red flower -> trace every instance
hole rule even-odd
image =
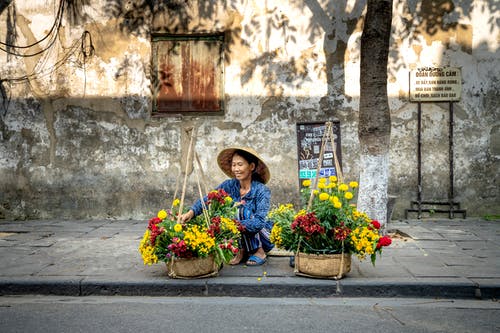
[[[153,226],[157,226],[155,225],[159,223],[162,221],[161,219],[157,217],[154,217],[150,219],[148,223],[148,227],[151,231],[153,228]]]
[[[380,221],[374,220],[372,220],[371,223],[375,229],[380,229],[381,225],[379,222]]]
[[[164,228],[157,228],[159,227],[155,224],[153,222],[149,228],[151,232],[150,233],[150,242],[153,246],[155,244],[157,236],[161,234],[164,230]]]
[[[221,222],[221,218],[218,216],[216,216],[211,219],[211,224],[210,224],[208,229],[207,232],[211,237],[214,237],[221,232],[221,228],[220,226]]]
[[[351,229],[345,226],[343,222],[341,222],[339,227],[335,227],[333,230],[334,232],[334,236],[335,240],[337,240],[342,241],[346,239],[351,232]]]
[[[173,238],[173,243],[169,244],[167,248],[168,248],[168,250],[174,253],[176,257],[185,258],[189,258],[193,257],[193,253],[187,248],[187,245],[184,240],[180,240],[177,238]]]
[[[225,203],[225,197],[228,197],[229,195],[226,191],[222,189],[218,189],[217,191],[212,191],[208,193],[207,198],[207,204],[210,205],[214,200],[219,202],[222,205],[226,204]]]
[[[377,249],[378,249],[384,246],[389,246],[392,242],[391,238],[388,236],[384,236],[380,238],[377,244]]]
[[[316,217],[314,212],[311,212],[304,215],[299,216],[293,221],[291,225],[291,229],[295,231],[297,229],[305,234],[309,237],[314,233],[323,234],[325,231],[325,227],[321,226],[318,218]]]

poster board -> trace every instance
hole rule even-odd
[[[315,179],[317,171],[320,151],[325,128],[325,122],[303,122],[296,124],[298,165],[299,187],[302,187],[302,181],[306,179]],[[338,174],[335,166],[333,150],[331,143],[327,140],[325,147],[322,166],[320,170],[320,177],[327,177]],[[336,146],[336,154],[341,170],[342,168],[341,145],[340,125],[340,121],[331,121],[333,134]]]

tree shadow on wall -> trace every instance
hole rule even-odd
[[[329,100],[334,103],[326,108],[334,112],[336,100],[342,100],[345,96],[345,78],[333,77],[334,69],[343,71],[346,58],[359,51],[359,35],[356,41],[350,41],[352,35],[362,27],[362,16],[367,1],[355,1],[353,5],[348,1],[289,0],[289,6],[295,6],[299,11],[310,13],[312,18],[305,29],[308,41],[314,41],[323,35],[326,64],[319,64],[316,60],[311,70],[310,59],[319,56],[313,53],[306,53],[299,57],[287,55],[287,42],[296,43],[296,31],[304,29],[298,22],[291,22],[285,13],[277,6],[266,8],[264,18],[249,10],[251,17],[245,18],[251,24],[246,24],[243,31],[240,25],[235,24],[225,31],[224,58],[228,61],[237,56],[233,50],[238,44],[246,46],[252,42],[259,42],[263,36],[270,37],[271,31],[278,32],[283,41],[282,45],[266,45],[261,53],[242,64],[242,73],[241,84],[245,85],[254,78],[258,64],[264,79],[263,88],[270,94],[279,97],[286,88],[296,89],[309,80],[308,70],[317,71],[318,76],[326,75],[329,91]],[[174,34],[196,31],[203,32],[204,26],[197,22],[213,20],[212,26],[225,27],[217,13],[221,11],[228,13],[244,7],[247,1],[242,0],[214,1],[166,0],[141,0],[137,1],[105,0],[104,5],[105,14],[119,22],[119,27],[123,32],[149,38],[153,32],[162,32]],[[401,39],[410,37],[414,40],[424,37],[429,43],[435,37],[448,43],[454,40],[467,53],[471,53],[472,28],[456,22],[458,17],[471,17],[472,0],[424,0],[411,2],[396,2],[397,6],[403,6],[404,15],[400,19],[405,28],[395,32]],[[93,6],[90,0],[62,0],[68,20],[73,26],[93,19],[86,11],[86,7]],[[398,70],[407,64],[400,62],[398,41],[394,39],[389,56],[389,77],[394,79]],[[15,15],[6,15],[9,29],[4,46],[15,44],[16,28]],[[498,1],[480,3],[482,12],[494,12],[500,10]],[[15,8],[15,0],[0,0],[0,14],[8,8]],[[4,102],[9,97],[3,82],[9,82],[10,78],[0,77],[2,98]],[[491,16],[487,23],[491,30],[500,23],[498,18]],[[466,36],[453,40],[453,36]],[[159,87],[152,87],[153,91]]]
[[[285,57],[282,53],[288,41],[295,42],[295,32],[304,28],[289,20],[286,13],[276,6],[267,8],[264,19],[256,14],[249,18],[243,32],[240,27],[232,27],[226,34],[224,55],[226,59],[231,60],[233,46],[242,42],[241,34],[245,34],[245,38],[256,41],[263,36],[269,37],[271,30],[280,31],[283,45],[267,47],[260,53],[242,65],[242,85],[248,83],[254,76],[258,64],[262,70],[263,84],[268,93],[277,96],[287,88],[296,88],[308,80],[308,59],[304,57]],[[326,59],[324,66],[315,63],[314,71],[326,73],[328,86],[335,88],[329,91],[333,100],[345,97],[344,84],[339,84],[339,78],[332,77],[333,69],[343,69],[345,60],[353,52],[360,52],[349,47],[348,42],[359,48],[359,40],[353,43],[349,41],[353,33],[362,29],[362,16],[366,6],[366,1],[356,1],[353,6],[349,1],[331,0],[327,2],[321,2],[317,0],[289,0],[290,6],[296,6],[298,10],[312,13],[312,18],[305,30],[309,35],[308,40],[313,41],[324,34],[324,48]],[[131,3],[118,0],[106,0],[107,15],[120,19],[120,30],[129,33],[147,35],[151,33],[151,23],[155,16],[162,15],[167,19],[164,24],[156,25],[156,29],[172,34],[202,30],[202,25],[192,24],[197,21],[214,19],[213,26],[223,26],[216,14],[221,5],[218,1],[158,0],[147,0]],[[396,32],[401,39],[410,38],[415,41],[422,36],[429,41],[436,38],[448,44],[452,36],[459,36],[465,33],[472,38],[471,28],[456,22],[458,17],[471,17],[472,0],[424,0],[420,2],[402,2],[404,14],[400,19],[406,28]],[[406,64],[398,62],[399,54],[397,40],[393,39],[389,58],[389,77],[395,78],[398,70]],[[228,0],[222,10],[229,11],[243,7],[247,1],[239,0]],[[471,53],[471,41],[466,38],[459,38],[455,41],[466,53]],[[499,2],[490,1],[480,4],[485,7],[479,10],[494,12],[499,9]],[[487,23],[492,30],[500,22],[492,16]]]
[[[106,10],[108,15],[120,19],[119,27],[124,32],[138,35],[147,36],[153,33],[177,34],[196,33],[213,33],[214,31],[206,31],[206,25],[198,23],[209,20],[214,27],[226,27],[226,22],[222,22],[223,16],[217,14],[221,10],[226,13],[234,12],[236,8],[244,4],[243,0],[232,0],[225,3],[214,1],[192,1],[180,0],[146,1],[140,2],[133,5],[125,5],[119,0],[107,0]],[[277,50],[269,50],[247,61],[243,66],[242,85],[246,84],[254,76],[257,63],[263,68],[264,86],[269,93],[279,95],[282,90],[279,86],[286,85],[290,86],[300,84],[300,79],[306,79],[306,61],[294,58],[285,60],[279,59]],[[278,28],[292,40],[296,39],[293,34],[297,29],[289,24],[288,20],[276,7],[267,11],[266,22],[261,25],[261,18],[254,14],[249,18],[250,24],[245,26],[245,32],[238,24],[222,31],[215,31],[224,33],[224,59],[229,63],[232,57],[239,55],[233,54],[233,48],[238,45],[248,47],[249,43],[240,36],[244,34],[255,40],[264,34],[269,34],[271,28]],[[290,73],[288,77],[282,78],[282,72]],[[290,75],[299,79],[291,80]],[[157,91],[160,87],[153,87]]]

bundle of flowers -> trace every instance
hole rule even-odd
[[[369,256],[374,265],[377,253],[381,254],[382,248],[391,244],[390,237],[382,235],[379,222],[371,219],[364,213],[357,210],[356,205],[352,203],[358,184],[357,182],[339,183],[335,175],[328,178],[319,178],[317,189],[311,190],[311,180],[305,180],[301,192],[302,198],[306,205],[306,207],[296,212],[292,204],[283,204],[276,208],[271,210],[268,217],[273,221],[274,225],[271,234],[271,241],[278,247],[289,251],[316,254],[333,254],[346,253],[355,254],[362,260]]]
[[[215,254],[216,263],[229,262],[238,251],[238,240],[243,227],[235,218],[237,211],[237,206],[229,195],[223,189],[211,191],[206,197],[204,213],[186,223],[178,223],[179,207],[179,200],[175,199],[170,210],[160,210],[157,215],[149,220],[148,225],[139,246],[139,250],[145,265],[150,265],[160,261],[167,262],[176,258],[202,258]]]

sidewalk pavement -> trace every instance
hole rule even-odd
[[[394,236],[392,245],[386,248],[373,267],[369,259],[361,262],[354,256],[351,271],[345,278],[338,281],[295,276],[287,256],[270,256],[264,265],[255,267],[225,265],[217,276],[203,279],[172,279],[167,277],[165,264],[161,263],[151,266],[144,266],[137,249],[148,221],[92,220],[88,221],[48,220],[24,221],[0,221],[0,295],[24,295],[31,294],[76,296],[99,295],[148,296],[235,296],[258,297],[403,297],[466,298],[498,299],[500,280],[500,220],[490,221],[478,218],[462,219],[432,219],[391,221],[386,228]]]

